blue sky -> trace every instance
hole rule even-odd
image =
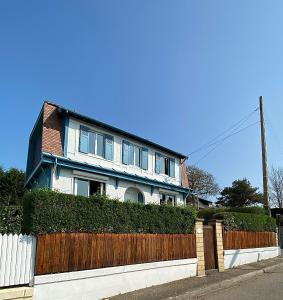
[[[268,164],[283,165],[283,143],[281,137],[283,102],[283,34],[282,1],[239,0],[235,1],[219,0],[186,1],[178,0],[142,0],[24,1],[2,0],[0,4],[0,117],[1,134],[0,163],[7,168],[13,166],[25,169],[28,137],[44,100],[48,99],[75,110],[134,133],[186,154],[191,152],[248,114],[258,106],[258,97],[263,94],[268,118],[267,122]],[[234,179],[246,177],[255,185],[261,186],[261,162],[259,125],[255,125],[228,140],[199,162],[200,167],[212,173],[222,187],[230,184]],[[188,163],[195,163],[210,149],[190,156]],[[258,114],[254,114],[243,126],[258,121]]]

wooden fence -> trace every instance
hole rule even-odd
[[[224,235],[223,239],[224,247],[225,250],[240,249],[254,248],[267,247],[277,246],[276,239],[276,233],[272,232],[258,232],[236,231],[224,231]]]
[[[55,233],[53,234],[39,235],[37,243],[36,270],[36,275],[92,269],[124,265],[161,261],[183,259],[192,258],[196,257],[195,234],[104,234],[82,233]]]
[[[28,284],[32,281],[33,277],[34,269],[35,254],[36,244],[36,240],[34,237],[25,235],[11,235],[4,234],[6,235],[0,235],[0,287],[4,287],[17,285]]]

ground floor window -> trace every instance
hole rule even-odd
[[[128,202],[140,203],[144,203],[144,197],[140,190],[136,188],[131,187],[126,190],[124,200]]]
[[[103,182],[96,181],[92,180],[88,180],[79,178],[75,178],[74,187],[74,191],[75,195],[78,195],[87,197],[92,196],[96,194],[104,194],[105,192],[105,183]]]
[[[165,205],[176,206],[177,204],[176,200],[176,196],[167,194],[160,194],[160,205]]]

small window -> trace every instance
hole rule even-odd
[[[173,177],[175,177],[175,160],[171,158],[166,157],[159,153],[155,153],[155,172],[158,174],[164,174]]]
[[[146,148],[142,148],[131,143],[127,141],[123,141],[122,148],[122,163],[128,165],[133,165],[143,169],[146,170],[148,169],[148,151]]]
[[[75,178],[75,195],[78,195],[87,197],[92,196],[96,194],[104,194],[105,192],[105,183],[97,181],[91,180],[87,180],[79,178]]]
[[[76,182],[76,195],[78,195],[88,197],[89,193],[89,181],[87,180],[78,179],[77,177]]]
[[[84,126],[80,126],[80,132],[79,151],[85,153],[90,153],[105,158],[109,160],[113,160],[114,152],[114,140],[113,136],[100,134],[90,130],[88,127]]]
[[[175,206],[177,205],[176,199],[177,198],[173,195],[160,194],[160,205],[164,205]]]
[[[100,194],[101,195],[105,193],[105,183],[100,182],[96,181],[90,181],[89,184],[89,195],[92,196],[98,194]]]

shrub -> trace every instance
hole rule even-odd
[[[22,206],[0,206],[0,234],[7,234],[11,233],[13,234],[17,234],[21,233],[22,224],[23,216],[23,211]]]
[[[219,213],[230,212],[246,213],[262,215],[266,215],[268,213],[267,212],[264,208],[260,207],[226,207],[222,208],[210,208],[201,210],[198,212],[198,216],[199,218],[203,218],[206,220],[214,219],[215,218],[215,214]]]
[[[193,231],[196,214],[195,208],[191,207],[184,208],[154,205],[147,205],[111,200],[108,197],[99,195],[88,198],[80,196],[76,196],[45,190],[36,190],[26,194],[24,198],[24,232],[35,234],[58,232],[85,232],[108,233],[190,233]]]
[[[276,232],[276,220],[273,218],[266,215],[259,215],[246,213],[232,212],[222,212],[214,215],[214,218],[223,220],[224,228],[227,231],[259,231]]]

